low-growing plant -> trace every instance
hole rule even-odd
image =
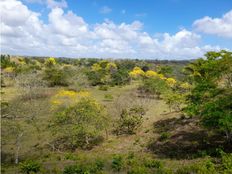
[[[113,100],[113,96],[110,94],[105,94],[104,97],[106,100]]]
[[[126,173],[129,174],[149,174],[150,173],[148,169],[146,167],[142,166],[134,166]]]
[[[102,173],[104,165],[103,161],[98,160],[96,161],[94,162],[96,163],[83,163],[72,165],[66,166],[63,171],[63,174],[98,174]]]
[[[100,85],[98,89],[103,91],[107,91],[109,88],[109,86],[105,85]]]
[[[26,161],[25,161],[21,163],[20,164],[20,170],[24,173],[28,174],[32,173],[36,173],[40,171],[41,170],[41,166],[38,162],[30,160]]]
[[[163,163],[161,161],[152,159],[148,159],[146,160],[144,165],[149,168],[154,168],[158,169],[163,168]]]
[[[112,160],[112,165],[111,165],[113,170],[120,172],[118,171],[120,171],[120,169],[121,171],[124,166],[124,161],[122,156],[120,155],[115,155]]]
[[[183,166],[176,171],[176,174],[188,174],[192,173],[201,174],[216,174],[217,172],[215,168],[214,162],[213,164],[210,160],[206,160],[206,161],[194,164],[193,165]]]
[[[77,155],[75,155],[72,153],[68,153],[66,154],[65,155],[65,159],[68,160],[78,160],[79,159]]]
[[[135,106],[128,109],[123,109],[121,115],[120,114],[120,119],[118,120],[118,124],[116,128],[117,135],[118,134],[122,134],[124,133],[129,134],[133,134],[137,128],[139,128],[142,123],[143,119],[143,115],[145,114],[145,109],[141,106]]]
[[[227,153],[229,154],[223,153],[222,152],[221,158],[223,171],[226,173],[232,173],[232,153]]]
[[[167,132],[163,132],[163,134],[162,132],[159,138],[160,141],[164,141],[168,139],[170,136],[171,135]]]

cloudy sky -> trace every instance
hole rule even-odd
[[[1,26],[1,53],[10,54],[23,55],[67,57],[93,57],[116,58],[144,58],[149,59],[153,58],[164,59],[185,59],[196,58],[203,55],[207,51],[225,49],[232,50],[232,0],[0,0]]]

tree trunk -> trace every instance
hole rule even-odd
[[[108,136],[108,132],[107,128],[105,128],[106,139],[107,141],[109,134]]]
[[[15,159],[15,164],[18,164],[19,162],[19,157],[20,143],[21,138],[23,135],[23,133],[22,133],[18,135],[16,139],[16,146]]]
[[[85,141],[88,146],[89,144],[89,137],[87,136],[85,136]]]

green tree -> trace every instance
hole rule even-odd
[[[165,66],[160,66],[158,70],[159,75],[160,74],[165,74],[163,75],[168,76],[172,74],[173,72],[173,68],[171,66],[163,65]]]
[[[192,63],[184,69],[188,72],[193,85],[191,92],[187,99],[188,104],[185,110],[189,115],[196,115],[200,116],[203,125],[210,129],[222,131],[226,134],[227,139],[231,141],[232,137],[232,100],[231,102],[232,94],[232,88],[231,84],[232,72],[232,52],[228,52],[223,50],[219,52],[209,52],[205,54],[206,59],[201,58]]]
[[[54,86],[68,86],[69,82],[68,81],[68,73],[61,68],[57,67],[53,67],[49,68],[46,68],[44,72],[44,76],[43,79],[47,81],[49,85],[49,86],[53,87]]]
[[[120,119],[118,120],[118,124],[116,130],[116,131],[119,135],[120,133],[133,134],[137,128],[141,125],[143,120],[143,116],[145,113],[145,109],[143,107],[139,106],[134,106],[129,109],[123,109],[121,115],[120,114]]]
[[[107,134],[108,117],[105,109],[102,105],[98,103],[94,100],[89,98],[82,98],[80,101],[73,105],[63,109],[56,114],[52,120],[52,124],[54,132],[57,137],[55,138],[61,143],[57,145],[65,147],[69,149],[74,149],[78,147],[85,148],[89,148],[98,143],[102,136],[102,132],[106,131],[104,132]]]
[[[169,90],[169,88],[167,84],[164,80],[159,78],[160,77],[156,77],[152,78],[144,79],[142,86],[139,87],[140,91],[143,93],[145,93],[155,95],[159,98],[160,98],[160,95],[168,90]]]

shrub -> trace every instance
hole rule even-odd
[[[41,170],[41,166],[38,162],[30,160],[26,161],[22,163],[20,163],[20,168],[22,172],[28,174],[32,172],[35,173],[39,172]]]
[[[8,55],[2,55],[1,53],[1,68],[4,68],[2,69],[9,67],[15,67],[16,65],[14,61],[13,63],[10,59],[10,56]]]
[[[226,171],[228,173],[232,173],[232,153],[226,154],[227,153],[223,153],[222,156],[222,167],[226,174]]]
[[[124,85],[128,83],[129,81],[130,83],[130,78],[128,72],[128,70],[126,69],[117,69],[119,70],[111,75],[111,80],[110,84],[113,85]]]
[[[47,81],[51,87],[56,86],[67,86],[69,85],[68,78],[68,73],[62,69],[57,67],[53,67],[49,68],[46,68],[44,73],[44,77],[43,79]]]
[[[103,91],[107,91],[109,88],[109,86],[105,85],[100,85],[98,89]]]
[[[158,97],[159,98],[162,93],[167,92],[168,88],[169,90],[167,83],[162,79],[158,77],[154,77],[156,78],[149,78],[144,80],[142,86],[139,87],[140,92],[142,92],[153,95],[157,95]]]
[[[183,168],[183,166],[177,170],[176,174],[187,174],[191,173],[202,174],[215,174],[217,173],[215,167],[215,166],[210,160],[206,160],[206,161],[200,163],[192,164],[194,165],[184,166]]]
[[[98,171],[102,171],[104,167],[104,161],[100,159],[96,159],[95,162],[95,169]]]
[[[79,159],[78,156],[77,156],[72,153],[69,153],[65,154],[65,159],[68,160],[74,160],[74,161]]]
[[[124,161],[122,156],[118,155],[117,155],[113,157],[112,161],[112,165],[111,165],[113,169],[114,170],[119,172],[124,166]]]
[[[145,166],[149,168],[154,168],[158,169],[163,168],[163,163],[160,161],[152,159],[149,159],[145,161]]]
[[[78,165],[69,165],[71,166],[66,166],[63,171],[63,174],[90,174],[89,170],[85,167]]]
[[[113,100],[113,96],[110,94],[105,94],[104,97],[106,100]]]
[[[51,121],[51,125],[56,136],[55,143],[60,148],[64,147],[73,150],[78,147],[83,148],[90,148],[97,144],[103,140],[102,132],[106,130],[108,123],[108,119],[106,111],[104,107],[100,104],[95,101],[95,100],[88,97],[83,97],[75,103],[69,105],[65,108],[57,112],[54,117]],[[74,94],[69,92],[68,94]]]
[[[136,129],[142,124],[143,115],[145,114],[145,109],[141,106],[135,106],[128,109],[123,109],[121,115],[120,114],[120,119],[118,120],[118,124],[116,130],[117,133],[119,134],[124,133],[129,134],[133,134]]]
[[[63,171],[63,174],[93,174],[102,173],[103,167],[104,167],[104,163],[102,161],[98,160],[96,161],[95,162],[95,163],[86,164],[86,163],[81,164],[77,164],[68,166],[65,167]]]
[[[160,141],[164,141],[168,139],[170,136],[171,135],[167,132],[163,132],[163,134],[162,132],[159,138]]]
[[[135,166],[131,168],[127,173],[128,174],[149,174],[150,173],[148,169],[143,166]]]

